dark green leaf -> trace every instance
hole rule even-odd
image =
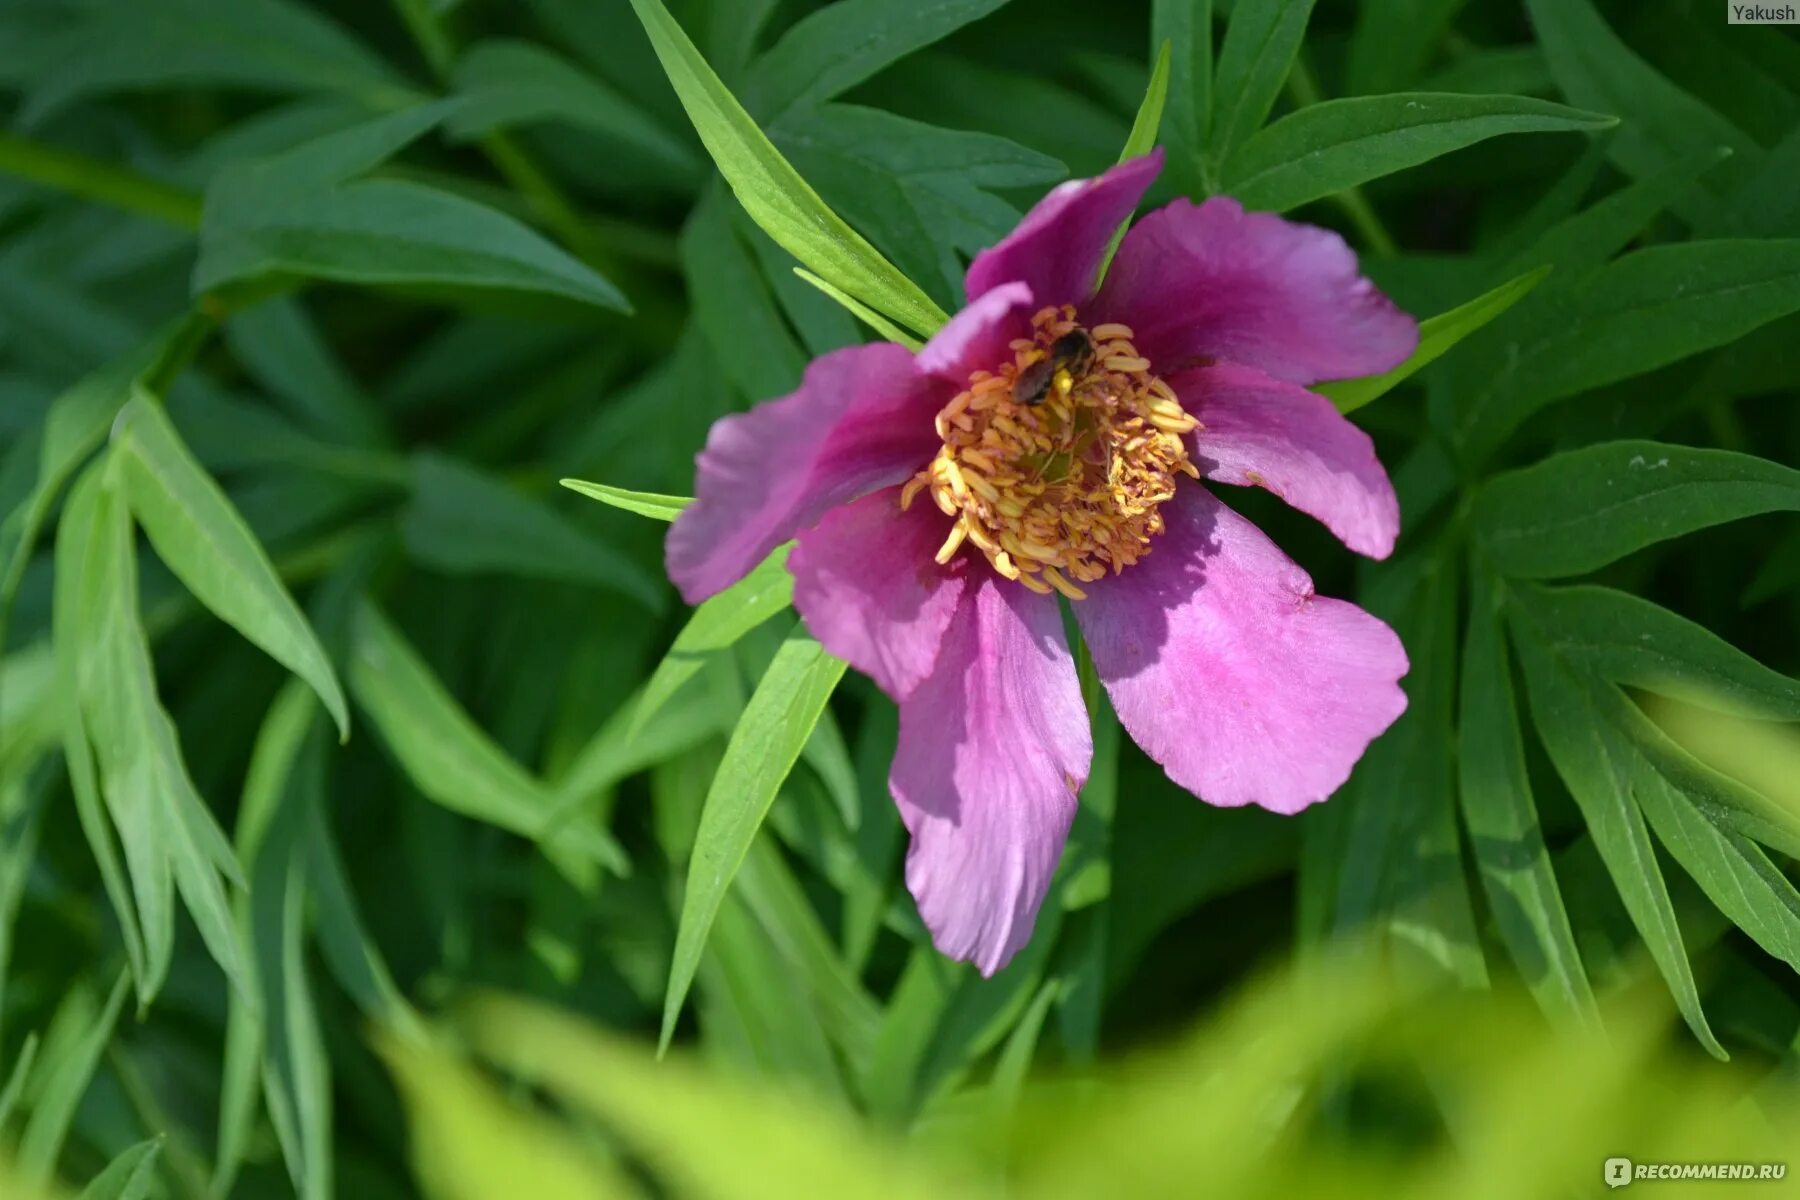
[[[1526,587],[1522,589],[1558,652],[1589,667],[1604,679],[1750,719],[1800,720],[1800,682],[1764,666],[1704,628],[1656,604],[1626,592],[1592,585],[1554,588]]]
[[[1224,162],[1259,129],[1281,91],[1304,36],[1315,0],[1238,0],[1232,6],[1215,73],[1209,140],[1210,158],[1215,163]]]
[[[1800,472],[1749,455],[1648,442],[1621,440],[1555,455],[1534,466],[1497,476],[1481,492],[1474,507],[1474,523],[1485,546],[1502,573],[1519,578],[1550,578],[1590,572],[1648,545],[1717,524],[1771,511],[1800,511]]]
[[[1576,945],[1539,822],[1527,769],[1515,704],[1510,663],[1497,606],[1498,594],[1490,582],[1478,579],[1463,654],[1459,719],[1459,796],[1470,843],[1499,931],[1528,986],[1544,1011],[1572,1025],[1599,1028],[1599,1012]]]
[[[789,29],[752,69],[745,93],[751,108],[767,122],[774,122],[791,110],[812,106],[846,92],[893,62],[939,40],[963,26],[999,9],[1008,0],[840,0],[808,14]]]
[[[1496,136],[1512,133],[1601,130],[1616,123],[1616,118],[1526,97],[1464,95],[1452,93],[1405,93],[1341,99],[1310,105],[1280,119],[1245,142],[1224,162],[1223,186],[1250,208],[1284,211]]]
[[[612,87],[549,50],[524,41],[497,40],[478,43],[463,54],[456,67],[457,92],[465,101],[446,120],[446,130],[454,138],[473,138],[499,128],[554,121],[600,132],[663,164],[683,173],[695,173],[701,164],[689,144],[677,138]]]
[[[408,552],[421,563],[455,575],[491,572],[588,585],[631,597],[653,612],[664,604],[664,590],[659,581],[631,559],[552,508],[453,458],[426,452],[413,459],[413,496],[401,520],[401,530]]]
[[[547,852],[564,846],[623,875],[630,867],[624,853],[608,832],[589,821],[558,822],[558,810],[548,789],[509,756],[470,718],[405,639],[374,606],[363,605],[356,617],[349,675],[350,689],[397,761],[426,797],[452,810],[547,844]]]

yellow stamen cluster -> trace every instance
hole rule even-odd
[[[1013,389],[1019,374],[1047,357],[1060,338],[1079,328],[1072,306],[1040,310],[1033,319],[1034,336],[1011,342],[1012,361],[971,375],[968,386],[937,414],[936,427],[943,444],[937,456],[902,489],[903,509],[927,487],[939,508],[956,521],[936,560],[946,564],[967,541],[980,549],[1000,574],[1046,595],[1053,589],[1079,601],[1087,596],[1081,586],[1122,570],[1150,551],[1152,538],[1165,528],[1158,507],[1174,495],[1176,475],[1200,476],[1188,457],[1181,435],[1199,426],[1132,344],[1133,332],[1121,324],[1102,324],[1086,331],[1094,349],[1091,361],[1057,370],[1041,404],[1016,403]]]

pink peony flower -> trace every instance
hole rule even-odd
[[[1310,576],[1198,480],[1263,487],[1321,521],[1351,549],[1379,559],[1391,552],[1400,525],[1396,496],[1367,436],[1305,385],[1391,370],[1416,347],[1417,326],[1359,274],[1354,254],[1335,233],[1244,210],[1231,199],[1176,200],[1132,226],[1097,293],[1093,284],[1111,234],[1130,216],[1162,166],[1160,152],[1053,190],[1004,241],[976,256],[965,277],[969,304],[916,354],[892,343],[850,347],[816,359],[796,392],[716,423],[698,460],[697,498],[670,530],[668,572],[691,603],[727,587],[789,538],[796,608],[822,645],[871,677],[900,707],[900,734],[889,783],[911,837],[906,880],[938,948],[993,974],[1026,943],[1060,857],[1091,758],[1090,730],[1057,600],[1066,595],[1123,726],[1174,782],[1212,804],[1296,812],[1337,790],[1369,743],[1404,711],[1405,651],[1388,626],[1349,603],[1315,596]]]

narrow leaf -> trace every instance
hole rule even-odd
[[[705,665],[708,655],[731,646],[751,630],[788,607],[792,600],[794,581],[785,565],[792,543],[777,548],[741,580],[701,603],[646,683],[636,704],[630,728],[634,734]]]
[[[1550,588],[1521,585],[1518,592],[1527,598],[1558,651],[1581,662],[1607,680],[1752,720],[1800,720],[1800,682],[1762,665],[1705,628],[1643,598],[1611,588],[1584,586]]]
[[[885,339],[915,351],[921,349],[924,343],[919,339],[907,333],[878,313],[857,301],[816,275],[797,266],[793,272],[800,278],[834,300],[854,316]]]
[[[1349,413],[1375,400],[1444,354],[1465,338],[1499,317],[1533,290],[1550,271],[1550,267],[1543,267],[1519,276],[1454,309],[1421,322],[1419,328],[1419,344],[1411,356],[1396,368],[1382,375],[1317,385],[1314,390],[1332,400],[1341,412]]]
[[[1315,0],[1240,0],[1232,6],[1215,76],[1209,146],[1212,162],[1223,162],[1260,127],[1279,96],[1302,42]]]
[[[1250,208],[1282,212],[1491,138],[1512,133],[1600,130],[1616,124],[1618,119],[1527,97],[1465,95],[1453,93],[1404,93],[1381,96],[1344,98],[1310,105],[1282,118],[1245,142],[1224,164],[1224,187]]]
[[[1633,795],[1629,764],[1620,760],[1619,748],[1580,677],[1532,637],[1529,626],[1515,622],[1521,660],[1524,665],[1535,726],[1552,760],[1582,812],[1591,835],[1633,923],[1668,984],[1677,1005],[1696,1037],[1716,1058],[1728,1057],[1707,1024],[1674,910],[1644,820]]]
[[[1479,580],[1464,646],[1460,702],[1459,796],[1470,843],[1499,931],[1529,988],[1543,1009],[1573,1026],[1599,1029],[1598,1009],[1578,951],[1541,830],[1527,770],[1512,685],[1511,668],[1492,585]]]
[[[335,720],[341,738],[348,739],[349,723],[346,699],[327,654],[280,579],[259,542],[219,486],[195,460],[154,396],[138,389],[114,431],[130,506],[163,561],[210,610],[309,684]]]
[[[426,797],[452,810],[535,840],[563,840],[620,875],[629,871],[629,862],[613,837],[595,823],[576,821],[557,828],[555,805],[548,790],[501,749],[465,712],[408,642],[375,607],[366,604],[358,610],[354,626],[349,680],[351,691],[402,768]]]
[[[690,497],[676,496],[639,492],[576,479],[562,479],[561,485],[605,504],[656,520],[671,522],[694,500]]]
[[[690,865],[663,1012],[661,1045],[667,1047],[720,905],[780,787],[798,757],[846,667],[827,653],[798,627],[788,637],[753,694],[729,742],[706,799]]]
[[[921,333],[934,333],[948,318],[929,298],[831,210],[770,142],[711,69],[659,0],[631,0],[671,81],[708,150],[752,219],[804,266],[855,299]]]
[[[146,1200],[156,1183],[155,1167],[164,1143],[164,1137],[160,1135],[131,1147],[119,1155],[79,1194],[78,1200]]]

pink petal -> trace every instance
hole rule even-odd
[[[798,391],[715,422],[697,462],[696,501],[673,524],[665,544],[668,573],[689,603],[696,603],[737,581],[777,546],[814,524],[829,508],[905,480],[927,461],[940,445],[932,423],[936,411],[951,397],[941,382],[916,372],[910,352],[898,345],[883,343],[843,348],[812,361]]]
[[[1128,233],[1109,270],[1089,323],[1120,322],[1134,329],[1136,346],[1165,377],[1209,358],[1254,366],[1278,378],[1301,383],[1366,376],[1388,371],[1409,356],[1417,343],[1417,325],[1359,273],[1355,254],[1338,234],[1264,213],[1246,213],[1235,200],[1216,196],[1199,205],[1180,198],[1138,221]]]
[[[1248,367],[1220,365],[1182,374],[1170,380],[1188,411],[1203,424],[1192,436],[1197,465],[1209,478],[1229,484],[1261,486],[1300,510],[1319,519],[1352,550],[1379,559],[1390,555],[1399,532],[1400,514],[1396,494],[1367,434],[1348,420],[1326,398]]]
[[[969,374],[979,369],[992,371],[999,363],[1012,361],[1010,340],[1031,334],[1030,319],[1036,307],[1030,287],[1022,282],[1003,283],[974,299],[939,330],[918,352],[917,369],[951,383],[958,391],[968,386]]]
[[[1093,179],[1066,182],[1049,192],[1005,239],[974,257],[965,278],[965,291],[971,302],[1001,284],[1016,281],[1027,283],[1039,305],[1083,304],[1092,294],[1100,261],[1114,232],[1131,215],[1162,168],[1163,152],[1159,147],[1148,155],[1124,162]]]
[[[932,672],[945,631],[956,612],[968,575],[966,554],[941,567],[933,560],[952,524],[925,496],[903,513],[898,504],[899,488],[889,488],[828,512],[813,529],[801,533],[787,564],[795,579],[794,603],[812,633],[829,651],[871,677],[890,697],[901,700]]]
[[[1401,715],[1407,699],[1396,683],[1409,667],[1400,639],[1385,624],[1347,602],[1314,596],[1311,578],[1252,525],[1197,486],[1163,508],[1169,525],[1143,560],[1100,585],[1074,606],[1095,663],[1124,727],[1176,783],[1216,806],[1256,805],[1289,814],[1326,798],[1342,784],[1369,743]]]
[[[899,738],[889,784],[912,839],[907,861],[906,881],[939,950],[953,958],[973,961],[985,976],[998,971],[1026,944],[1056,868],[1092,755],[1088,721],[1056,602],[983,570],[970,584],[943,642],[936,670],[901,705]]]

